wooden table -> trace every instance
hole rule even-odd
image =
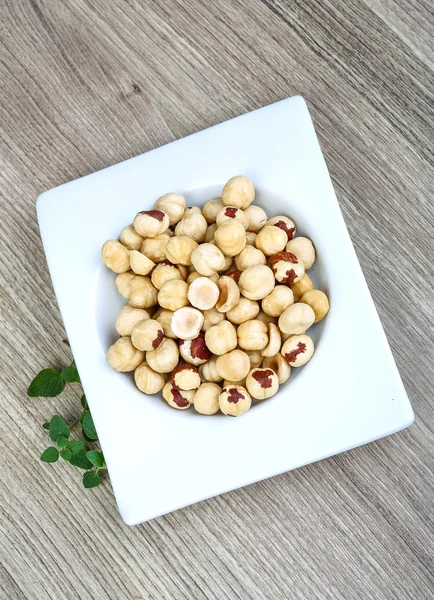
[[[234,0],[4,0],[1,5],[1,198],[1,382],[0,597],[9,600],[32,599],[268,599],[434,599],[434,491],[433,364],[434,14],[431,0],[256,0],[244,3]],[[65,365],[70,359],[39,236],[34,203],[39,192],[113,164],[219,122],[295,94],[301,94],[307,99],[349,230],[416,413],[416,424],[402,433],[330,459],[199,504],[131,529],[121,523],[108,481],[95,490],[83,491],[78,471],[67,464],[46,465],[37,460],[48,439],[40,424],[56,412],[71,420],[78,414],[78,392],[68,391],[56,399],[27,399],[26,388],[33,375],[43,367]]]

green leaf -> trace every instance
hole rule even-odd
[[[40,460],[45,462],[52,463],[56,462],[58,460],[59,456],[59,451],[53,446],[49,446],[51,447],[46,448],[40,457]]]
[[[91,469],[93,465],[92,464],[87,458],[84,450],[81,450],[76,454],[71,457],[70,462],[73,465],[83,469]]]
[[[70,449],[65,448],[60,451],[60,456],[65,460],[69,462],[72,456],[72,453]]]
[[[62,436],[69,437],[70,434],[69,429],[64,419],[57,415],[55,415],[51,420],[49,426],[49,433],[50,437],[53,441],[57,441],[58,436]]]
[[[67,443],[66,448],[67,448],[72,451],[72,455],[75,455],[79,453],[84,447],[84,442],[80,440],[72,440]]]
[[[102,452],[95,450],[91,450],[86,453],[87,459],[95,466],[99,468],[101,468],[105,466],[104,456],[103,456]]]
[[[63,435],[59,435],[56,441],[57,446],[60,448],[64,448],[67,444],[67,438]]]
[[[60,372],[52,368],[50,369],[45,369],[38,373],[31,383],[27,391],[28,395],[31,397],[54,397],[58,395],[64,390],[65,382]]]
[[[70,366],[68,367],[64,367],[61,372],[61,374],[64,380],[69,383],[80,383],[80,379],[78,371],[76,367]]]
[[[94,424],[93,419],[90,412],[86,411],[83,416],[82,425],[83,431],[89,440],[96,441],[98,440],[98,436]]]
[[[83,484],[85,488],[91,488],[97,486],[101,483],[101,479],[97,471],[88,471],[83,474]]]
[[[49,430],[49,422],[45,422],[43,425],[43,428],[47,430]]]
[[[86,396],[83,394],[81,397],[80,402],[82,407],[86,410],[88,406]]]

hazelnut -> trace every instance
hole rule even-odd
[[[237,270],[230,270],[232,271],[228,271],[225,275],[232,278],[234,281],[238,284],[240,276],[241,276],[241,271]]]
[[[197,389],[201,382],[199,373],[197,368],[193,365],[186,363],[181,363],[176,366],[171,375],[170,381],[174,387],[183,390],[190,390]]]
[[[192,271],[194,272],[190,273],[187,279],[187,282],[189,285],[194,281],[199,278],[203,277],[201,274],[196,271]],[[214,283],[218,283],[219,279],[218,273],[208,277],[208,279]]]
[[[209,243],[203,243],[194,249],[191,255],[191,261],[197,272],[205,276],[210,276],[215,275],[218,271],[223,269],[225,265],[225,258],[223,254],[219,249],[219,248]]]
[[[200,207],[196,206],[188,206],[184,211],[184,213],[182,218],[184,219],[194,214],[202,214]]]
[[[242,210],[236,207],[230,206],[225,206],[218,212],[216,219],[216,223],[218,227],[225,221],[229,219],[237,220],[243,225],[244,229],[247,229],[249,223],[248,218]]]
[[[248,219],[248,224],[247,231],[257,233],[266,225],[268,219],[266,214],[264,210],[260,207],[256,205],[251,205],[245,210],[245,214]]]
[[[235,263],[238,270],[242,271],[252,266],[259,265],[266,265],[266,258],[262,251],[250,245],[246,245],[244,249],[235,258]]]
[[[249,245],[255,246],[257,235],[256,233],[247,231],[246,234],[246,244]]]
[[[210,383],[206,382],[201,384],[194,394],[193,403],[195,409],[198,413],[206,415],[213,415],[219,411],[219,398],[221,391],[220,386],[215,383]]]
[[[159,309],[153,317],[155,319],[160,323],[163,329],[164,335],[166,338],[176,339],[177,337],[172,330],[171,325],[173,311],[168,310],[164,309]]]
[[[313,284],[308,274],[306,272],[303,277],[295,283],[290,285],[290,289],[293,291],[294,297],[294,302],[299,302],[302,296],[305,292],[314,288]]]
[[[164,283],[173,279],[183,280],[182,274],[177,266],[164,262],[158,264],[152,272],[151,277],[152,283],[157,290],[160,290]]]
[[[156,349],[161,343],[164,337],[163,329],[160,323],[156,320],[147,318],[137,322],[131,334],[131,341],[138,350],[149,351]]]
[[[275,277],[278,282],[286,285],[290,285],[300,280],[305,273],[304,264],[300,261],[296,255],[286,251],[284,252],[279,252],[271,257],[270,263]]]
[[[169,310],[175,311],[180,308],[187,306],[189,304],[188,297],[188,284],[182,280],[176,279],[171,279],[164,283],[158,293],[158,302],[160,306]]]
[[[321,321],[328,314],[330,306],[329,305],[329,301],[325,293],[319,290],[313,289],[312,290],[306,291],[301,298],[301,302],[310,306],[313,310],[315,314],[315,323]]]
[[[221,321],[225,319],[225,315],[218,311],[216,307],[203,311],[204,321],[202,327],[202,331],[207,331],[211,327],[215,325]]]
[[[255,301],[247,299],[249,298],[240,297],[239,303],[232,309],[226,312],[226,318],[231,322],[238,325],[256,317],[260,311],[259,304]]]
[[[131,268],[133,272],[139,275],[147,275],[152,270],[155,265],[156,264],[146,256],[140,252],[136,250],[132,250],[130,253],[130,260]]]
[[[257,368],[252,370],[251,370],[246,379],[246,386],[248,391],[252,397],[261,400],[269,398],[278,392],[279,382],[276,374],[271,368]]]
[[[296,334],[303,334],[315,321],[315,314],[313,309],[307,304],[301,303],[297,303],[288,307],[282,314],[279,319],[278,326],[283,333]]]
[[[296,255],[303,264],[306,270],[310,269],[313,265],[315,261],[316,256],[315,249],[310,239],[303,237],[298,237],[290,240],[287,244],[285,250],[292,253]]]
[[[260,351],[263,357],[272,357],[276,355],[280,350],[282,344],[280,331],[277,325],[272,323],[268,323],[268,337],[269,341],[266,347]]]
[[[276,325],[278,324],[278,319],[267,314],[262,310],[260,310],[256,318],[256,319],[261,321],[267,325],[268,327],[268,324],[272,323]]]
[[[267,256],[271,256],[281,251],[285,248],[288,239],[286,233],[277,227],[269,226],[264,226],[257,235],[255,242],[256,247],[260,250]]]
[[[191,305],[201,310],[208,310],[214,307],[219,297],[219,289],[216,283],[213,283],[208,277],[198,277],[190,285],[188,289],[188,299]]]
[[[186,340],[195,338],[198,336],[204,321],[204,317],[200,311],[187,305],[175,311],[172,316],[171,326],[174,333],[178,338]]]
[[[255,350],[251,351],[247,350],[245,352],[249,357],[251,369],[257,368],[260,367],[263,361],[263,357],[260,350]]]
[[[217,246],[224,255],[232,257],[240,253],[244,248],[246,244],[246,233],[242,224],[236,220],[230,219],[223,222],[217,229],[215,233],[215,241]]]
[[[246,378],[250,370],[250,361],[248,355],[241,350],[237,349],[220,356],[219,355],[216,361],[216,368],[220,376],[225,379],[235,382]]]
[[[207,362],[199,366],[199,372],[202,380],[206,382],[212,382],[217,383],[223,380],[219,374],[216,368],[216,364],[217,356],[212,356]]]
[[[239,284],[241,294],[251,300],[259,300],[270,294],[274,287],[275,281],[273,271],[266,265],[256,265],[246,269],[241,273],[238,284]]]
[[[183,390],[177,389],[170,381],[164,385],[163,390],[163,397],[171,407],[177,409],[181,410],[188,409],[194,401],[195,390]]]
[[[190,340],[184,340],[180,339],[179,344],[179,349],[181,357],[188,363],[193,365],[198,366],[206,362],[211,356],[211,354],[205,343],[205,337],[203,332],[196,337]]]
[[[171,239],[169,235],[165,233],[159,235],[154,238],[148,238],[143,241],[141,248],[141,252],[147,256],[151,260],[155,263],[158,263],[166,260],[166,248],[169,241]]]
[[[303,334],[304,335],[294,335],[287,339],[282,346],[281,353],[292,367],[297,367],[305,365],[310,360],[314,353],[314,344],[311,338],[307,335]]]
[[[165,232],[168,228],[170,223],[168,215],[164,212],[160,210],[151,210],[149,211],[141,211],[136,216],[133,224],[136,231],[145,238],[153,238]]]
[[[206,232],[204,240],[205,243],[207,243],[211,242],[214,238],[215,232],[217,228],[217,224],[216,223],[212,223],[214,224],[209,225]]]
[[[246,350],[261,350],[265,348],[269,342],[267,325],[261,321],[254,319],[240,324],[237,330],[238,346]]]
[[[136,276],[132,281],[130,285],[131,287],[130,304],[137,308],[148,308],[157,304],[157,299],[158,291],[154,287],[148,277]]]
[[[130,254],[128,249],[116,240],[109,240],[104,243],[101,251],[102,259],[107,267],[116,273],[123,273],[130,270]]]
[[[222,355],[236,348],[237,344],[237,333],[233,325],[228,321],[224,320],[219,323],[209,328],[205,333],[205,341],[207,346],[212,353],[216,355]]]
[[[158,347],[154,350],[146,352],[146,361],[153,370],[159,373],[170,373],[177,366],[179,358],[179,352],[177,343],[171,339],[164,338]]]
[[[129,271],[124,273],[118,274],[115,280],[115,284],[119,293],[125,298],[129,299],[131,292],[130,284],[135,275],[132,271]]]
[[[108,349],[106,355],[107,361],[112,368],[120,372],[129,372],[134,370],[144,359],[144,352],[140,351],[133,346],[130,337],[121,337]]]
[[[231,257],[225,256],[225,263],[223,269],[218,272],[225,272],[231,269],[233,264],[233,258]]]
[[[170,225],[173,225],[179,222],[183,217],[186,204],[185,198],[181,194],[173,193],[166,193],[157,199],[154,205],[154,209],[165,212],[169,218]]]
[[[203,241],[207,230],[208,224],[199,209],[199,212],[191,212],[186,216],[176,225],[175,232],[176,236],[188,236],[198,243]]]
[[[188,266],[192,264],[191,259],[192,252],[199,246],[196,241],[190,237],[183,235],[177,235],[169,239],[166,248],[166,255],[168,260],[173,263]]]
[[[272,370],[276,373],[280,385],[284,384],[289,378],[291,373],[291,367],[279,351],[275,356],[269,357],[264,358],[263,363],[263,368]]]
[[[219,295],[217,303],[215,305],[218,311],[223,313],[235,308],[238,304],[240,300],[240,292],[238,286],[232,278],[226,276],[222,276],[219,280],[218,285],[219,291]]]
[[[125,227],[121,232],[119,239],[122,245],[131,250],[140,250],[143,241],[143,237],[137,233],[132,224]]]
[[[296,226],[292,220],[285,216],[277,216],[268,220],[266,224],[268,226],[273,226],[279,228],[284,231],[287,235],[287,240],[291,240],[294,236],[296,231]]]
[[[162,389],[165,384],[165,377],[161,374],[156,372],[143,361],[135,370],[134,375],[135,383],[139,390],[146,394],[150,395],[158,393]]]
[[[181,274],[182,279],[185,281],[187,278],[189,273],[188,270],[187,266],[179,264],[176,266]]]
[[[247,209],[250,204],[254,201],[255,195],[255,190],[251,181],[244,176],[234,176],[225,185],[222,192],[222,201],[225,206],[234,206],[243,210]]]
[[[286,308],[294,303],[294,295],[291,289],[284,285],[276,285],[270,294],[262,300],[262,310],[268,315],[275,317],[279,317]]]
[[[216,218],[218,213],[224,205],[221,198],[216,198],[205,203],[202,209],[202,213],[205,218],[210,225],[216,222]]]
[[[223,381],[222,387],[236,386],[240,386],[245,387],[246,381],[246,377],[244,378],[236,381],[226,380]]]
[[[245,388],[241,386],[235,385],[234,386],[224,387],[219,397],[219,403],[220,409],[225,415],[232,416],[240,416],[249,410],[251,406],[251,397]]]
[[[135,326],[138,322],[142,320],[149,319],[149,315],[147,311],[143,309],[136,308],[130,305],[131,304],[126,304],[121,310],[118,314],[116,320],[116,331],[122,336],[130,336]]]

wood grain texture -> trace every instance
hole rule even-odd
[[[245,3],[234,0],[4,0],[0,5],[1,58],[0,283],[1,386],[0,441],[0,599],[134,600],[248,599],[419,600],[434,598],[434,526],[433,327],[434,51],[434,12],[431,0],[254,0]],[[55,412],[74,419],[78,394],[68,391],[55,400],[28,400],[24,392],[32,375],[44,366],[64,364],[69,358],[63,328],[47,270],[35,215],[35,198],[42,191],[235,116],[294,94],[302,94],[308,102],[346,221],[416,414],[416,424],[402,433],[339,456],[199,504],[131,529],[121,523],[109,484],[84,492],[77,473],[67,465],[44,465],[37,460],[47,438],[40,425]]]

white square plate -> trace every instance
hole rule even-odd
[[[51,276],[69,339],[100,438],[120,512],[127,525],[136,524],[190,504],[321,459],[395,432],[413,423],[413,413],[350,240],[304,99],[294,97],[255,111],[42,194],[37,203],[39,223]],[[113,275],[102,263],[99,252],[104,240],[117,237],[138,211],[149,209],[157,197],[170,190],[185,194],[188,205],[199,204],[218,196],[225,181],[238,173],[251,178],[257,190],[257,201],[270,215],[287,214],[297,223],[299,233],[310,236],[316,246],[318,258],[311,272],[316,285],[330,295],[331,309],[327,319],[311,329],[317,352],[307,366],[293,370],[290,380],[272,399],[254,405],[242,418],[204,417],[193,411],[174,411],[158,396],[145,396],[136,389],[131,375],[114,372],[106,363],[105,352],[117,336],[114,326],[115,318],[124,301],[116,292]]]

